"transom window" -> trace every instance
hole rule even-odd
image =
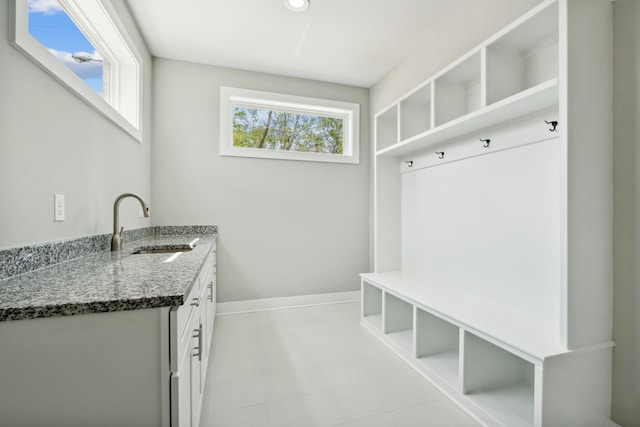
[[[96,49],[69,16],[57,0],[28,0],[29,9],[28,18],[28,32],[44,46],[61,62],[73,72],[98,94],[103,97],[109,93],[104,90],[103,83],[104,68],[108,68],[108,63],[104,62],[102,54]]]
[[[138,140],[142,139],[141,125],[142,73],[142,58],[111,3],[99,0],[10,0],[12,24],[10,35],[11,43],[78,96],[90,106],[133,136]]]
[[[347,163],[358,163],[358,139],[359,105],[351,103],[226,87],[221,87],[221,132],[220,153],[224,156],[234,156]]]

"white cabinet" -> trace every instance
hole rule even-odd
[[[521,426],[604,426],[609,416],[611,335],[611,5],[609,0],[547,0],[377,114],[374,121],[375,154],[374,173],[374,273],[362,274],[362,324],[478,420],[487,425]]]
[[[170,426],[168,347],[168,308],[154,308],[2,322],[0,326],[0,340],[2,344],[0,356],[0,426],[40,426],[64,427],[77,426]]]
[[[171,362],[171,427],[197,427],[199,424],[211,343],[212,339],[215,314],[215,293],[216,250],[214,243],[214,248],[207,258],[197,279],[184,305],[175,308],[170,312]]]
[[[198,426],[214,323],[215,281],[215,243],[203,262],[199,253],[187,267],[200,270],[183,305],[176,307],[145,308],[0,322],[0,342],[7,343],[0,350],[0,425],[15,426],[45,425],[54,427],[85,426]],[[209,250],[206,245],[193,250]],[[157,255],[150,255],[151,259],[158,260]]]

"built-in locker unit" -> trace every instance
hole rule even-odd
[[[493,426],[603,426],[609,422],[612,339],[611,310],[612,186],[611,4],[610,0],[547,0],[375,115],[374,208],[374,272],[362,274],[362,324],[481,424]]]

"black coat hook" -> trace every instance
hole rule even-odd
[[[412,167],[413,165],[413,161],[403,161],[408,164],[408,167]]]
[[[483,145],[484,148],[488,148],[490,144],[491,140],[489,139],[480,139],[480,143],[481,142],[485,143]]]
[[[545,123],[551,125],[551,128],[548,130],[551,132],[555,132],[556,130],[557,124],[558,126],[558,121],[546,121],[545,119]]]
[[[445,152],[443,151],[439,152],[434,153],[437,154],[439,159],[443,159],[444,158]]]

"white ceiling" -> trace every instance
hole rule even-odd
[[[456,32],[474,25],[483,25],[483,13],[488,15],[500,12],[499,5],[510,3],[535,3],[530,0],[312,0],[309,9],[303,12],[294,12],[285,7],[282,0],[128,0],[127,3],[153,56],[365,87],[370,87],[403,59],[428,40],[432,46],[434,37],[446,31],[448,37],[455,37]]]

